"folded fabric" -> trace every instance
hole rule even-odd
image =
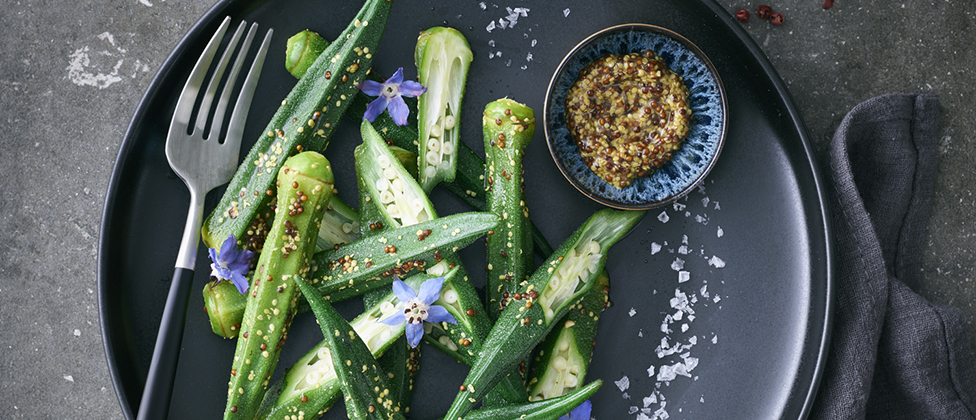
[[[976,381],[965,319],[959,310],[930,303],[911,290],[921,279],[921,261],[937,163],[938,99],[932,94],[895,94],[876,97],[855,107],[843,120],[831,142],[825,171],[836,246],[836,277],[834,323],[827,363],[810,418],[829,420],[870,418],[887,419],[976,419]]]

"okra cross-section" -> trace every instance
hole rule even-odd
[[[446,27],[434,27],[420,33],[415,50],[415,62],[417,66],[419,82],[428,89],[418,100],[418,154],[419,180],[425,191],[431,191],[436,184],[442,181],[454,181],[458,161],[457,156],[460,131],[461,104],[464,92],[468,69],[473,58],[473,54],[467,41],[459,31]]]

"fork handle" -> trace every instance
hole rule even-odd
[[[162,419],[167,418],[180,354],[190,293],[194,275],[193,268],[199,240],[199,234],[203,211],[203,199],[191,189],[191,203],[173,278],[166,301],[145,386],[137,415],[137,420]]]

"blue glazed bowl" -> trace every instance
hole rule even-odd
[[[604,29],[588,37],[567,54],[556,70],[548,88],[544,108],[544,128],[548,147],[559,169],[575,188],[588,197],[609,207],[633,210],[649,209],[670,204],[695,189],[714,166],[724,144],[727,128],[727,97],[720,78],[712,64],[698,47],[685,38],[665,28],[644,24],[625,24]],[[682,77],[690,92],[690,104],[693,118],[689,133],[682,146],[668,162],[647,177],[639,178],[623,189],[616,188],[597,175],[586,165],[566,124],[565,103],[568,92],[584,66],[609,54],[622,55],[651,49],[663,59],[667,67]]]

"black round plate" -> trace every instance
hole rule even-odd
[[[397,1],[373,68],[387,76],[403,65],[407,77],[414,77],[413,52],[416,33],[431,26],[448,25],[461,29],[475,51],[462,111],[462,140],[482,151],[480,116],[484,104],[507,95],[541,112],[549,79],[566,52],[588,35],[616,23],[643,22],[673,29],[699,46],[717,68],[728,94],[728,134],[721,158],[700,188],[670,206],[650,211],[635,231],[610,250],[611,307],[604,312],[587,381],[602,378],[605,386],[592,398],[597,419],[654,418],[656,410],[666,410],[672,418],[737,419],[805,418],[818,383],[829,333],[832,286],[832,253],[823,186],[804,125],[784,85],[756,45],[724,9],[710,0],[647,0],[607,4],[600,2],[526,0],[508,3]],[[181,180],[170,170],[164,155],[165,136],[178,94],[193,64],[219,22],[227,15],[275,28],[275,37],[247,123],[243,156],[294,83],[281,64],[287,36],[307,28],[334,38],[356,14],[361,2],[234,0],[220,2],[190,31],[161,68],[136,112],[122,145],[112,177],[103,218],[99,258],[99,302],[104,343],[115,388],[127,419],[135,416],[186,216],[189,195]],[[200,250],[170,418],[218,418],[224,407],[234,343],[211,333],[200,293],[208,277],[206,249]],[[553,245],[557,245],[601,205],[581,196],[559,174],[539,129],[527,151],[525,170],[527,200],[535,222]],[[429,347],[424,353],[410,416],[430,420],[444,414],[466,372],[464,367]],[[347,202],[357,202],[351,151],[360,141],[356,124],[346,121],[334,135],[326,155],[334,165],[339,195]],[[312,316],[297,317],[274,379],[321,337]],[[469,273],[484,272],[484,246],[476,243],[461,252]],[[431,197],[442,215],[469,210],[450,195],[437,189]],[[359,302],[346,302],[338,308],[349,317],[361,309]],[[329,419],[345,419],[341,404],[324,416]],[[208,210],[214,206],[222,190],[208,196]]]

